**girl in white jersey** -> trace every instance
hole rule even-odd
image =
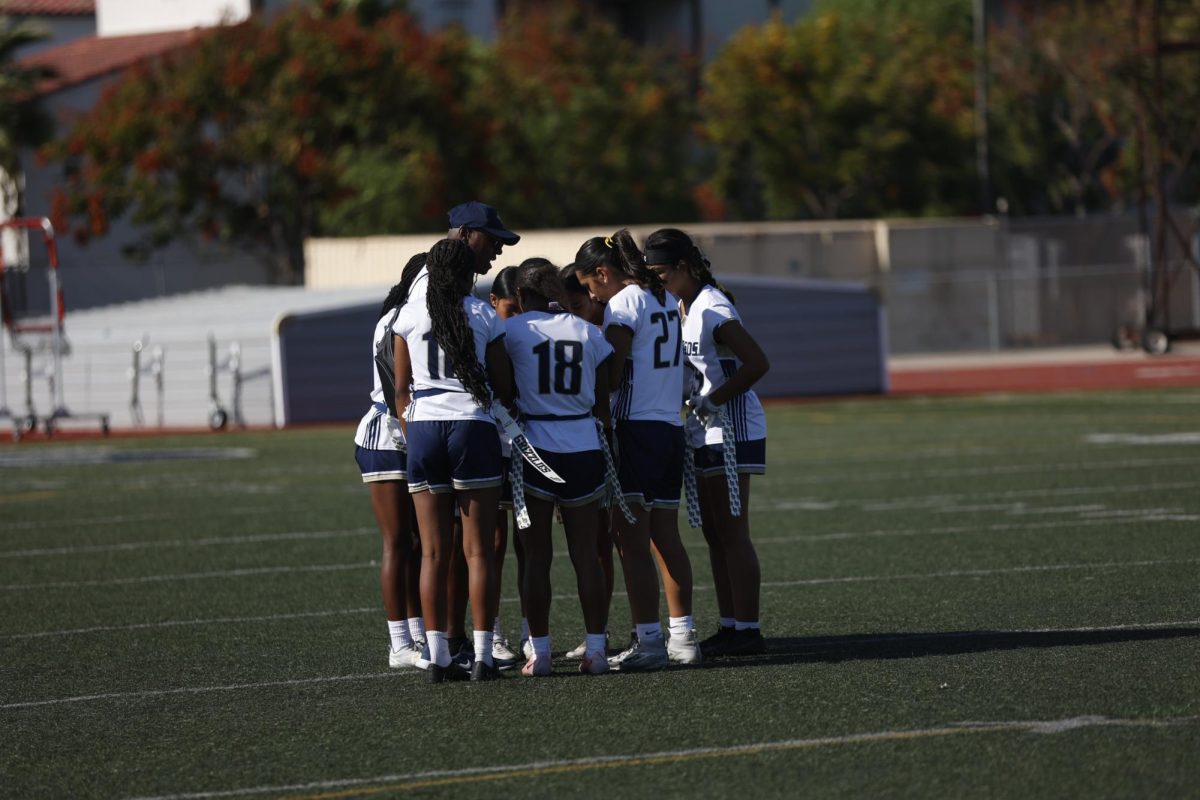
[[[446,583],[456,504],[460,512],[469,574],[475,661],[469,674],[471,680],[488,680],[499,676],[492,659],[492,584],[495,578],[492,545],[502,472],[499,434],[490,413],[493,394],[502,401],[511,402],[511,367],[503,347],[501,322],[489,305],[472,296],[474,256],[461,240],[441,240],[431,249],[427,264],[429,278],[424,305],[415,301],[405,305],[393,326],[395,341],[396,405],[408,444],[408,476],[419,525],[422,548],[421,596],[431,663],[427,673],[429,682],[466,679],[468,673],[452,661],[445,635],[447,618]]]
[[[657,275],[646,268],[643,258],[627,229],[608,237],[596,237],[585,242],[575,257],[576,276],[598,300],[605,302],[604,332],[615,352],[609,376],[615,389],[612,405],[622,495],[634,510],[636,521],[630,525],[622,513],[613,513],[615,536],[638,640],[609,662],[621,672],[663,668],[671,661],[696,664],[702,659],[692,620],[692,576],[690,562],[679,536],[677,517],[682,481],[684,442],[681,415],[683,371],[679,313],[676,299],[665,291]],[[656,557],[664,582],[670,616],[670,641],[664,641],[660,622]]]
[[[669,290],[678,297],[683,318],[683,349],[699,378],[697,392],[689,402],[693,410],[694,460],[703,532],[708,545],[721,622],[715,635],[700,643],[707,656],[759,654],[767,649],[759,627],[760,568],[749,527],[750,474],[765,474],[766,415],[752,387],[769,369],[768,359],[743,325],[730,297],[715,284],[709,263],[685,232],[666,228],[652,233],[645,243],[646,264],[660,276]],[[723,447],[726,440],[736,442],[736,495],[730,485]]]
[[[513,364],[515,383],[520,388],[516,402],[523,416],[529,441],[565,483],[554,483],[529,465],[524,468],[524,494],[531,526],[518,534],[523,543],[526,561],[523,588],[533,653],[523,669],[525,676],[543,676],[551,674],[549,619],[551,594],[550,573],[553,550],[551,526],[556,502],[559,507],[576,576],[587,636],[579,671],[589,675],[608,671],[606,648],[607,600],[604,574],[596,557],[599,502],[605,491],[605,466],[596,420],[608,429],[608,360],[613,350],[598,328],[572,315],[550,312],[550,302],[561,297],[562,285],[552,264],[522,265],[515,281],[520,313],[505,322],[505,345]]]
[[[372,507],[382,538],[380,581],[389,630],[389,666],[394,668],[417,667],[424,636],[417,583],[420,566],[420,549],[410,496],[408,492],[403,436],[396,416],[389,377],[386,393],[379,369],[373,369],[373,387],[370,407],[361,420],[355,434],[355,456],[368,489]],[[385,337],[391,337],[390,328],[418,271],[423,267],[426,254],[422,253],[410,259],[401,276],[401,281],[392,288],[384,302],[372,338],[372,357],[377,354]]]

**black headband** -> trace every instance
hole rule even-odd
[[[686,260],[686,253],[684,253],[682,248],[675,247],[668,245],[655,247],[646,249],[644,253],[645,261],[647,265],[669,264],[673,265],[683,260]]]

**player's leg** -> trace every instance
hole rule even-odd
[[[599,506],[598,501],[579,506],[561,508],[570,557],[575,571],[579,598],[586,631],[584,652],[581,658],[580,671],[586,673],[600,673],[608,670],[606,655],[607,641],[608,592],[604,572],[596,554],[600,528],[600,518],[596,511]]]
[[[383,599],[388,622],[390,640],[389,665],[396,668],[415,666],[420,653],[410,634],[406,613],[406,578],[412,532],[409,528],[411,504],[406,482],[393,480],[368,483],[372,507],[382,538],[382,550],[380,568],[380,580]]]
[[[702,653],[712,656],[722,655],[724,646],[728,643],[735,628],[735,615],[726,557],[714,506],[715,502],[711,492],[707,490],[706,478],[697,475],[697,487],[702,523],[702,530],[708,549],[708,555],[718,607],[719,621],[717,632],[701,642]],[[723,484],[720,491],[726,490]]]
[[[726,655],[762,653],[765,649],[760,628],[761,569],[757,553],[750,536],[750,474],[739,474],[739,489],[741,500],[741,514],[735,517],[730,510],[726,477],[721,474],[700,478],[700,491],[713,513],[714,538],[718,541],[729,585],[729,601],[731,605],[735,631],[720,648],[720,653]]]
[[[487,678],[494,665],[492,653],[493,626],[497,608],[493,603],[495,595],[492,587],[496,581],[493,542],[499,495],[499,486],[457,492],[458,504],[462,521],[462,543],[468,571],[468,592],[472,623],[475,663],[484,665]]]
[[[474,660],[471,675],[473,680],[488,680],[498,676],[492,654],[494,620],[497,612],[493,587],[496,580],[494,558],[494,537],[502,483],[503,469],[498,431],[493,423],[472,420],[450,422],[449,447],[453,483],[457,497],[457,505],[462,523],[462,543],[468,570],[468,594],[473,626]]]
[[[436,683],[449,679],[459,679],[470,676],[466,671],[453,666],[446,638],[447,622],[447,587],[453,532],[453,496],[447,447],[446,422],[410,422],[408,426],[408,466],[409,488],[417,518],[422,550],[420,587],[421,603],[429,652],[428,681]]]
[[[523,667],[522,674],[529,676],[545,676],[551,673],[551,657],[549,623],[551,600],[550,570],[553,557],[552,527],[554,503],[527,493],[525,500],[531,526],[520,531],[518,535],[523,547],[525,558],[522,592],[525,601],[532,652],[532,656]]]

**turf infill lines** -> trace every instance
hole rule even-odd
[[[393,670],[387,672],[318,677],[302,679],[195,687],[187,687],[127,692],[115,692],[31,701],[27,701],[0,705],[0,710],[4,710],[118,699],[138,699],[174,695],[201,694],[215,692],[281,687],[290,687],[324,683],[369,680],[396,676],[398,671]]]
[[[321,611],[277,614],[256,616],[234,617],[182,620],[168,620],[153,622],[43,631],[0,635],[0,639],[20,639],[78,635],[107,632],[115,632],[173,627],[272,622],[310,618],[380,612],[381,608],[373,606],[368,607]]]
[[[343,564],[288,566],[249,568],[193,573],[164,574],[131,578],[122,578],[82,581],[63,581],[27,584],[10,584],[0,585],[0,590],[15,591],[49,588],[69,588],[167,582],[189,580],[199,580],[217,578],[234,578],[275,574],[340,571],[378,567],[376,562],[356,562]]]
[[[966,577],[1028,572],[1178,565],[1200,562],[1200,558],[1184,559],[1162,559],[1137,561],[1035,565],[969,570],[955,570],[926,573],[913,573],[892,575],[850,576],[802,579],[793,581],[762,582],[762,587],[773,587],[900,580],[910,580],[949,577]],[[0,585],[0,589],[13,591],[46,588],[64,588],[168,582],[176,580],[195,580],[213,578],[235,578],[270,574],[339,571],[379,567],[377,561],[328,565],[264,567],[197,573],[187,573],[88,581],[72,581]],[[556,595],[551,599],[572,599],[578,595]],[[710,586],[695,585],[694,591],[711,590]],[[516,602],[517,598],[502,598],[501,602]]]
[[[806,542],[820,542],[850,540],[862,538],[874,538],[1002,532],[1084,527],[1111,524],[1111,516],[1097,517],[1089,516],[1085,518],[1032,523],[996,523],[988,525],[964,525],[933,528],[891,529],[878,529],[870,531],[855,531],[795,536],[757,538],[753,540],[755,545]],[[1159,509],[1146,509],[1124,517],[1125,521],[1138,522],[1195,522],[1195,515],[1180,514],[1169,510]],[[703,542],[695,544],[697,548],[707,547]]]
[[[297,540],[314,540],[354,536],[377,532],[375,528],[360,527],[351,529],[303,532],[270,533],[186,539],[154,540],[105,544],[4,551],[0,551],[0,558],[15,558],[86,554],[130,551],[146,549],[223,546]]]
[[[897,742],[944,737],[1004,733],[1055,735],[1090,727],[1155,728],[1194,724],[1198,717],[1152,718],[1113,718],[1095,715],[1046,720],[978,721],[953,722],[937,727],[883,731],[686,749],[637,754],[622,754],[443,770],[436,770],[347,779],[136,797],[132,800],[204,800],[211,798],[297,793],[309,800],[332,800],[340,797],[406,791],[443,786],[606,769],[650,766],[713,758],[749,756],[775,752],[864,744]]]

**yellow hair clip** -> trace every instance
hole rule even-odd
[[[605,238],[604,242],[607,248],[612,249],[613,247],[613,241],[611,236]]]

